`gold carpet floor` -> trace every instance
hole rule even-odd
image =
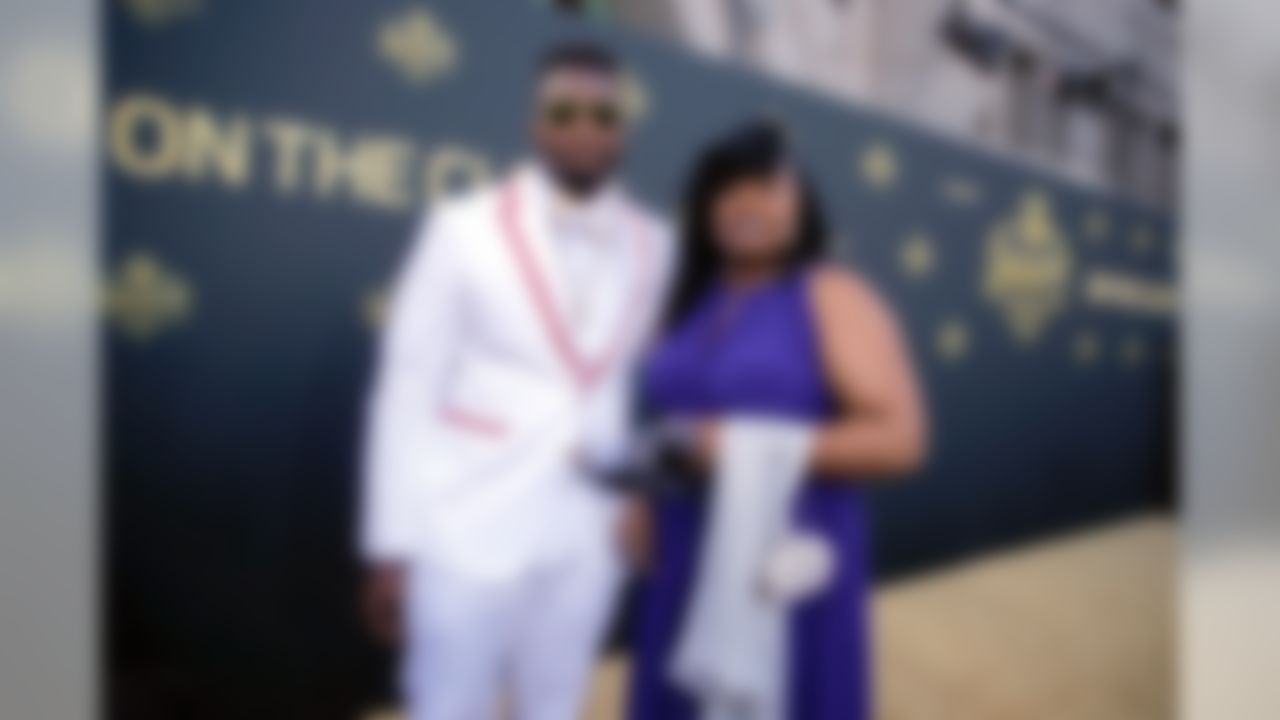
[[[1165,720],[1173,716],[1174,630],[1174,525],[1164,516],[1147,516],[985,557],[877,589],[874,600],[878,720]],[[610,658],[598,668],[585,720],[622,720],[627,676],[626,658]]]
[[[878,589],[874,599],[879,720],[1164,720],[1173,716],[1174,529],[1166,518],[1147,516],[977,560]],[[611,659],[600,667],[588,713],[589,720],[621,720],[626,678],[625,659]]]

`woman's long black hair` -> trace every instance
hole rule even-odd
[[[756,121],[739,128],[715,141],[698,159],[690,176],[683,201],[679,245],[679,269],[665,316],[665,325],[669,329],[682,320],[722,273],[723,259],[714,242],[711,216],[714,203],[727,188],[740,181],[768,176],[784,170],[791,170],[797,174],[802,195],[802,214],[797,232],[784,263],[787,270],[821,258],[826,252],[827,223],[817,194],[808,178],[797,165],[782,130],[772,122]]]

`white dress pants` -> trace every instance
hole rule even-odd
[[[577,548],[511,579],[493,580],[468,576],[466,571],[423,560],[414,566],[409,586],[407,644],[402,676],[410,720],[579,720],[593,665],[607,629],[620,576],[619,562],[611,546]]]

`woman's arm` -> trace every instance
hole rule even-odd
[[[857,275],[829,266],[820,270],[809,288],[817,326],[820,360],[841,407],[838,416],[817,430],[809,466],[814,472],[839,477],[893,477],[913,470],[923,462],[927,445],[927,421],[912,363],[895,318],[883,300]],[[719,427],[716,418],[697,423],[693,444],[697,461],[708,467],[713,465],[719,443]]]
[[[856,274],[830,266],[819,270],[810,287],[812,305],[816,318],[820,354],[825,372],[841,406],[839,415],[817,431],[810,465],[816,472],[841,476],[893,476],[913,470],[923,462],[927,445],[927,423],[914,368],[894,314],[874,290]]]

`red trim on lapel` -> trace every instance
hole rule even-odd
[[[511,181],[505,190],[500,201],[500,212],[508,243],[515,257],[521,277],[534,302],[539,317],[559,357],[579,383],[583,382],[587,371],[575,347],[569,332],[556,308],[554,297],[543,273],[538,266],[528,239],[521,225],[519,215],[521,207],[515,182]]]
[[[593,360],[585,357],[576,344],[557,306],[544,272],[539,266],[520,219],[520,196],[514,177],[504,189],[499,202],[500,220],[521,277],[534,303],[537,314],[558,356],[583,391],[589,391],[597,384],[620,354],[635,324],[635,314],[629,313],[619,322],[619,328],[603,355]],[[633,217],[633,239],[640,251],[642,265],[631,302],[624,307],[633,308],[649,289],[651,270],[651,247],[639,230],[639,221]]]
[[[456,406],[448,406],[441,413],[441,420],[462,430],[490,437],[499,437],[506,434],[506,428],[502,421],[493,417],[473,412]]]

